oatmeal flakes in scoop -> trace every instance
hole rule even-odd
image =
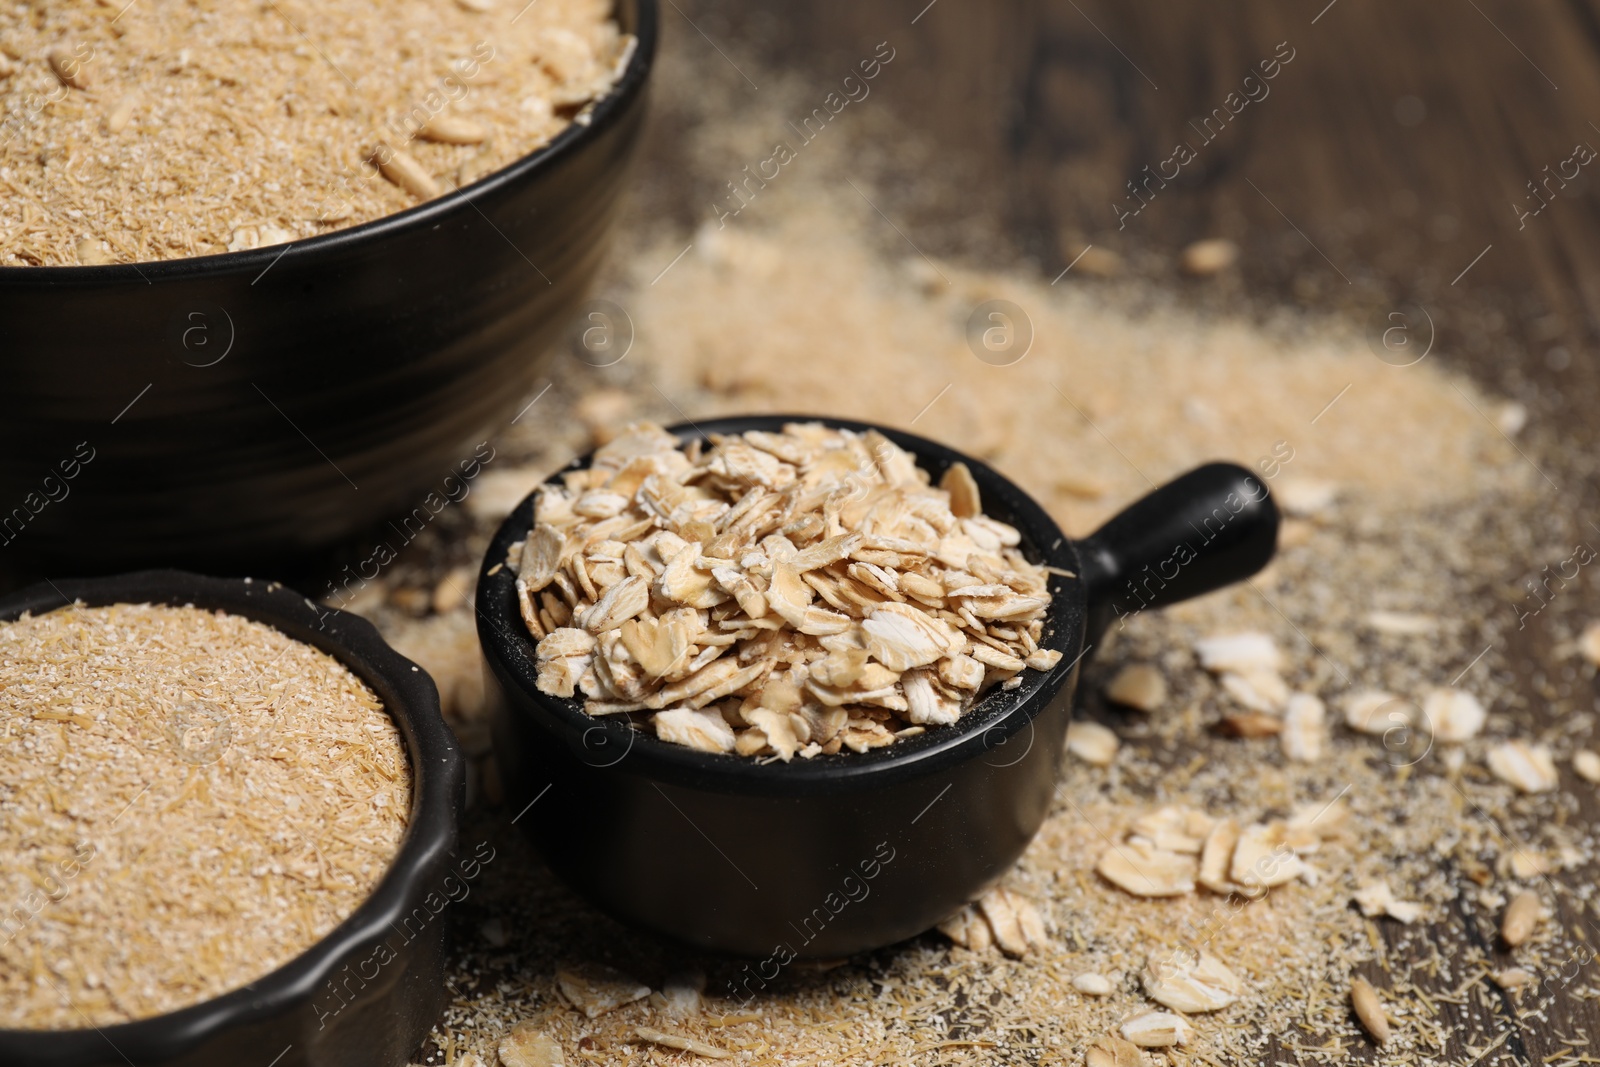
[[[719,435],[685,446],[658,425],[634,424],[596,452],[592,464],[538,490],[533,531],[509,551],[524,622],[537,641],[538,686],[547,696],[583,698],[591,715],[625,715],[663,740],[711,752],[784,759],[872,749],[959,721],[989,689],[1029,669],[1049,671],[1062,657],[1041,645],[1050,598],[1047,570],[1024,557],[1018,530],[983,513],[978,484],[965,464],[956,463],[935,486],[910,453],[875,431],[858,433],[805,422],[771,432]]]

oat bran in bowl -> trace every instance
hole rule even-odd
[[[1263,481],[1239,466],[1210,463],[1157,490],[1075,544],[1026,493],[984,464],[920,437],[844,420],[765,416],[718,419],[665,431],[684,447],[671,459],[654,427],[639,427],[570,466],[511,514],[488,549],[479,583],[479,635],[502,696],[495,715],[496,749],[514,808],[537,802],[521,823],[554,870],[597,904],[627,921],[699,948],[759,957],[835,958],[893,943],[944,920],[1007,871],[1038,828],[1054,791],[1079,663],[1116,616],[1198,595],[1255,573],[1272,557],[1278,514]],[[965,539],[934,548],[919,543],[908,514]],[[698,613],[687,644],[667,635],[684,609]],[[539,530],[539,500],[562,540]],[[791,448],[829,438],[842,448]],[[524,601],[547,635],[530,632]]]
[[[40,8],[17,4],[0,10],[0,172],[10,193],[0,205],[0,267],[143,263],[248,250],[323,235],[396,213],[470,183],[543,147],[611,92],[639,42],[618,27],[610,0],[546,0],[527,6],[507,0],[406,0],[376,9],[360,1],[226,0],[208,5],[105,6],[90,0],[63,0]]]
[[[447,897],[464,876],[454,852],[463,770],[428,676],[387,647],[364,620],[319,608],[275,583],[204,578],[179,572],[143,573],[33,587],[0,602],[0,724],[8,740],[0,888],[8,898],[0,951],[0,1061],[80,1067],[113,1062],[200,1064],[282,1054],[281,1064],[403,1064],[442,1009]]]
[[[321,25],[295,5],[228,3],[211,8],[62,8],[95,23],[80,36],[102,50],[83,64],[83,89],[71,87],[73,42],[29,39],[22,60],[1,51],[0,87],[29,84],[40,115],[11,115],[34,138],[53,115],[82,133],[49,141],[27,166],[107,168],[121,182],[108,202],[129,205],[128,222],[173,236],[157,259],[88,266],[0,266],[0,313],[9,325],[0,365],[0,543],[45,570],[120,569],[157,563],[235,570],[315,552],[416,503],[510,416],[544,369],[551,344],[571,322],[601,262],[643,123],[658,20],[654,0],[576,1],[467,10],[451,0],[405,4],[391,17],[355,17],[348,3],[329,9],[344,21]],[[173,99],[198,108],[236,91],[273,113],[205,106],[222,154],[240,156],[223,188],[235,190],[190,244],[176,216],[203,186],[163,167],[166,155],[186,159],[185,130],[150,124]],[[494,116],[504,110],[521,122],[552,90],[548,65],[513,43],[526,26],[539,30],[538,48],[574,43],[543,20],[564,12],[610,13],[616,54],[593,52],[571,83],[589,102],[551,105],[560,132],[495,133]],[[0,255],[28,240],[83,240],[92,221],[124,217],[98,201],[39,201],[11,167],[15,216],[0,232]],[[419,162],[440,195],[410,192],[367,161],[363,141],[380,141]],[[113,133],[96,123],[117,103],[117,77],[154,79],[126,126]],[[139,19],[176,19],[216,47],[186,46],[177,30],[137,47]],[[347,23],[390,45],[393,60],[362,60],[361,39],[332,34]],[[351,172],[329,175],[299,158],[326,150]],[[489,102],[518,83],[514,72],[541,79],[539,91]],[[85,454],[81,475],[63,492],[58,466]],[[352,207],[348,217],[318,223],[328,199]],[[130,73],[125,60],[140,47],[162,52]],[[489,136],[479,145],[450,143],[476,134],[456,119],[478,124]],[[47,190],[75,189],[70,172],[48,175]],[[465,19],[482,23],[433,36],[423,30]],[[305,67],[311,89],[298,89],[284,74]],[[283,94],[259,96],[257,81],[283,83]],[[279,200],[304,216],[273,214]],[[272,132],[305,130],[304,143]]]

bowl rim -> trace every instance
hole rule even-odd
[[[537,689],[533,639],[522,624],[515,595],[515,575],[502,565],[509,549],[532,526],[533,492],[518,503],[494,534],[481,564],[476,596],[479,643],[513,710],[535,716],[539,727],[562,738],[589,765],[710,792],[787,796],[874,789],[935,773],[1001,747],[1026,730],[1031,749],[1033,722],[1059,695],[1088,649],[1082,647],[1086,618],[1085,590],[1075,545],[1033,497],[984,462],[926,438],[878,424],[820,415],[762,414],[707,419],[665,427],[683,441],[756,429],[776,429],[791,422],[813,422],[858,432],[877,431],[913,453],[920,467],[937,477],[952,461],[966,462],[979,486],[987,512],[994,501],[1045,563],[1073,576],[1050,575],[1052,601],[1041,647],[1063,652],[1062,660],[1051,671],[1024,670],[1021,685],[1010,691],[991,690],[954,728],[940,728],[878,749],[782,762],[704,752],[661,741],[612,717],[596,718],[584,713],[581,700],[548,697]],[[592,450],[550,475],[546,482],[588,465]],[[993,762],[1003,768],[1023,757]]]
[[[189,1053],[226,1030],[257,1029],[310,1004],[351,954],[389,936],[391,922],[409,913],[458,846],[458,815],[464,790],[465,766],[460,747],[443,719],[436,686],[426,671],[394,650],[367,619],[318,604],[278,582],[253,578],[217,578],[169,568],[94,578],[47,580],[0,598],[0,622],[8,622],[29,611],[39,614],[78,602],[94,606],[116,603],[159,603],[219,610],[263,623],[333,656],[378,692],[405,741],[413,779],[410,819],[389,867],[362,903],[318,940],[276,968],[223,994],[168,1012],[131,1021],[76,1029],[0,1029],[0,1061],[57,1063],[98,1062],[108,1042],[120,1054],[164,1060]]]
[[[471,183],[396,212],[329,232],[253,249],[207,255],[98,265],[58,264],[39,266],[0,265],[0,284],[58,284],[69,281],[148,283],[198,274],[258,271],[291,252],[333,255],[384,239],[397,230],[426,228],[478,200],[561,163],[625,117],[644,88],[654,64],[659,34],[659,0],[614,0],[613,17],[623,23],[631,13],[633,26],[623,29],[638,41],[623,71],[607,93],[587,106],[587,122],[572,121],[549,141]]]

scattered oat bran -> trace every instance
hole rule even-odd
[[[444,0],[388,5],[377,18],[371,6],[350,0],[222,1],[204,6],[142,4],[112,7],[84,0],[65,0],[36,9],[12,4],[0,11],[0,41],[18,63],[0,84],[0,265],[143,262],[256,247],[329,232],[387,215],[497,170],[550,141],[611,86],[632,53],[633,40],[619,33],[609,0],[545,0],[473,10]]]
[[[387,868],[408,822],[412,774],[399,732],[367,685],[334,658],[251,619],[185,607],[117,605],[93,608],[74,606],[0,625],[0,809],[0,899],[33,912],[0,946],[0,1027],[47,1029],[118,1023],[166,1012],[226,992],[272,970],[308,947],[358,907]],[[29,903],[48,884],[59,898]]]
[[[1478,775],[1453,781],[1420,730],[1414,766],[1388,765],[1389,746],[1336,730],[1321,765],[1285,765],[1276,746],[1215,737],[1206,725],[1228,700],[1185,654],[1199,636],[1253,629],[1270,633],[1284,650],[1284,677],[1340,708],[1347,683],[1415,696],[1456,676],[1491,639],[1504,604],[1476,600],[1480,577],[1533,555],[1534,536],[1569,544],[1540,477],[1461,396],[1493,414],[1497,401],[1431,362],[1396,373],[1335,324],[1278,311],[1267,326],[1186,310],[1153,285],[1127,295],[1078,277],[1088,257],[1053,289],[1024,270],[989,270],[937,260],[949,283],[929,287],[899,261],[900,239],[849,188],[834,202],[840,158],[823,138],[726,231],[739,247],[723,261],[694,249],[653,288],[647,285],[694,235],[669,229],[630,243],[639,286],[611,291],[639,325],[638,358],[582,384],[628,389],[639,416],[666,421],[796,407],[905,426],[951,380],[957,383],[910,428],[991,461],[1033,492],[1069,531],[1082,535],[1155,482],[1214,455],[1249,461],[1278,439],[1293,438],[1297,466],[1340,485],[1341,501],[1255,583],[1131,620],[1085,661],[1083,700],[1126,662],[1160,662],[1173,696],[1164,713],[1118,721],[1124,744],[1114,775],[1064,774],[1049,820],[1007,882],[1037,901],[1059,936],[1021,962],[961,949],[935,933],[773,986],[747,1005],[725,993],[730,971],[709,963],[705,1015],[680,1029],[764,1067],[795,1062],[1133,1066],[1173,1055],[1159,1051],[1122,1058],[1091,1043],[1152,1006],[1131,982],[1093,999],[1072,990],[1071,976],[1136,974],[1150,953],[1204,936],[1250,986],[1238,1004],[1193,1021],[1193,1043],[1173,1063],[1342,1063],[1358,1043],[1345,976],[1385,964],[1384,998],[1405,1021],[1382,1052],[1386,1062],[1467,1064],[1501,1037],[1504,1015],[1481,1008],[1478,990],[1503,961],[1479,951],[1465,924],[1497,925],[1506,840],[1457,790],[1510,830],[1544,847],[1589,847],[1583,826],[1546,817],[1563,793],[1522,795]],[[1247,903],[1206,892],[1156,900],[1132,897],[1093,871],[1106,840],[1141,812],[1172,803],[1253,824],[1328,798],[1349,782],[1350,836],[1326,840],[1316,860],[1330,872],[1317,886],[1295,881]],[[418,1063],[444,1065],[447,1034],[487,1043],[556,998],[552,974],[576,958],[620,962],[653,986],[685,963],[675,949],[618,928],[578,902],[534,862],[506,860],[517,891],[483,907],[538,935],[512,961],[482,945],[458,955],[452,979],[463,992],[435,1033],[439,1052]],[[729,101],[801,100],[816,87],[803,79],[792,96],[768,75],[754,96],[735,73],[720,96],[696,56],[665,69],[656,89],[698,129],[685,143],[697,175],[715,187],[781,130],[790,114],[729,111]],[[594,1020],[561,1004],[541,1017],[569,1057],[646,1067],[672,1058],[630,1038],[634,1025],[662,1026],[645,999]],[[974,304],[996,295],[1020,302],[1039,327],[1033,351],[1013,368],[978,365],[960,332]],[[547,474],[593,445],[578,418],[553,418],[536,432],[523,421],[511,436]],[[1384,877],[1428,909],[1425,923],[1368,922],[1351,903],[1352,887]],[[1463,681],[1497,712],[1524,724],[1503,639]],[[1363,620],[1370,608],[1433,612],[1451,604],[1433,641],[1374,636]],[[1583,943],[1552,926],[1518,950],[1523,965],[1553,976]],[[1573,1006],[1593,985],[1576,981],[1550,995]],[[1353,381],[1346,398],[1310,430],[1306,420]],[[904,227],[888,189],[862,188]],[[1188,398],[1202,398],[1216,420],[1191,418]],[[513,813],[477,813],[477,827],[499,826]],[[1463,743],[1475,766],[1486,741]]]
[[[753,1064],[776,1065],[800,1055],[842,1063],[925,1059],[969,1064],[1082,1062],[1084,1041],[1153,1006],[1129,983],[1100,998],[1078,995],[1069,978],[1087,969],[1132,973],[1187,925],[1204,930],[1212,915],[1235,913],[1228,897],[1196,893],[1160,900],[1136,898],[1093,874],[1103,842],[1093,827],[1112,833],[1132,814],[1161,803],[1206,804],[1213,795],[1232,798],[1213,814],[1238,814],[1248,823],[1356,781],[1351,797],[1359,821],[1386,826],[1400,799],[1414,813],[1396,839],[1361,831],[1355,841],[1325,845],[1318,862],[1332,873],[1318,886],[1288,884],[1245,906],[1216,936],[1223,956],[1251,982],[1246,996],[1218,1015],[1191,1020],[1193,1047],[1220,1063],[1292,1062],[1281,1042],[1316,1045],[1353,1039],[1347,983],[1326,978],[1372,958],[1369,925],[1350,904],[1350,885],[1373,876],[1395,877],[1447,923],[1433,850],[1465,833],[1460,850],[1495,848],[1491,830],[1460,815],[1458,794],[1438,774],[1438,750],[1414,770],[1408,791],[1398,791],[1372,740],[1339,733],[1315,770],[1280,770],[1276,747],[1228,742],[1209,736],[1188,708],[1223,699],[1199,671],[1164,660],[1202,634],[1250,628],[1268,629],[1285,650],[1283,676],[1333,702],[1342,697],[1341,680],[1256,592],[1244,587],[1192,606],[1141,616],[1089,669],[1086,699],[1095,700],[1097,682],[1130,660],[1160,661],[1174,693],[1169,709],[1125,741],[1115,782],[1088,787],[1099,775],[1067,774],[1056,810],[1018,870],[1019,884],[1064,933],[1021,961],[1003,960],[981,915],[976,926],[992,940],[982,952],[955,947],[933,934],[851,962],[818,980],[779,983],[746,1008],[724,993],[728,974],[711,966],[704,1017],[672,1030],[741,1052]],[[1381,657],[1341,635],[1358,635],[1368,596],[1312,606],[1282,589],[1324,581],[1354,591],[1403,586],[1414,569],[1420,590],[1435,599],[1444,585],[1430,565],[1452,542],[1430,521],[1414,532],[1415,499],[1398,503],[1386,488],[1339,475],[1351,495],[1350,522],[1372,506],[1385,515],[1380,556],[1343,525],[1284,560],[1285,587],[1261,587],[1355,681],[1409,694],[1455,676],[1482,644],[1461,651],[1449,642],[1386,642]],[[1462,1026],[1477,1045],[1493,1039],[1447,1004],[1413,1022],[1422,1004],[1414,990],[1448,993],[1472,975],[1467,962],[1435,956],[1433,922],[1408,927],[1384,922],[1383,938],[1401,940],[1392,961],[1403,982],[1385,989],[1409,1020],[1385,1049],[1426,1056],[1444,1026]],[[474,953],[457,966],[462,981],[484,983],[452,1011],[439,1033],[491,1034],[548,993],[550,971],[563,957],[542,953],[507,966]],[[640,1065],[664,1061],[663,1052],[631,1040],[632,1026],[662,1026],[645,999],[592,1021],[566,1008],[546,1023],[573,1057],[584,1037],[594,1042],[592,1057]],[[546,884],[528,904],[507,902],[500,907],[595,958],[612,960],[611,928]],[[682,964],[648,938],[629,936],[624,951],[655,959],[662,974]],[[1085,500],[1044,481],[1045,501],[1060,518]],[[856,399],[841,388],[854,373],[848,363],[834,362],[840,385],[824,402],[829,412]],[[645,414],[681,419],[645,384],[639,398]],[[1467,783],[1475,800],[1497,814],[1503,787],[1482,793]],[[694,419],[709,401],[680,396],[662,384]],[[1541,940],[1521,950],[1535,957],[1552,949]],[[962,997],[993,1003],[981,1011],[960,1006]],[[726,284],[701,276],[708,292],[725,293]],[[1127,500],[1144,488],[1141,482],[1116,490]],[[1501,690],[1484,685],[1483,698],[1501,700]],[[1054,456],[1079,454],[1063,444]],[[561,918],[540,910],[555,903]]]
[[[982,271],[940,261],[951,287],[931,297],[892,262],[883,262],[870,238],[876,216],[815,182],[774,188],[719,234],[725,247],[712,251],[699,243],[654,286],[651,279],[698,234],[673,236],[639,250],[637,287],[619,295],[639,325],[634,359],[655,369],[657,387],[693,417],[793,409],[799,397],[812,410],[904,427],[953,382],[915,429],[993,464],[1050,506],[1069,534],[1084,536],[1132,499],[1207,457],[1227,455],[1250,465],[1283,440],[1297,448],[1288,470],[1336,481],[1346,493],[1409,490],[1418,505],[1455,495],[1452,485],[1526,479],[1504,439],[1436,376],[1389,374],[1358,338],[1304,328],[1286,340],[1230,320],[1201,319],[1153,293],[1134,323],[1091,285],[1069,289],[1016,272]],[[1026,359],[1010,367],[989,367],[974,358],[959,327],[978,304],[993,297],[1011,300],[1030,316],[1036,337]],[[1317,447],[1283,398],[1292,394],[1316,406],[1352,383],[1353,416],[1317,431]],[[1094,481],[1100,491],[1089,497],[1061,488],[1062,456],[1070,456],[1073,479]],[[1210,414],[1191,414],[1185,402],[1204,396]],[[1051,447],[1044,448],[1030,427],[1049,427]],[[648,385],[640,397],[673,413]],[[875,339],[864,359],[862,337]],[[1433,434],[1409,432],[1425,422]]]

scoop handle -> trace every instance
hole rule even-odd
[[[1097,643],[1110,623],[1122,623],[1140,611],[1170,605],[1246,579],[1264,568],[1275,552],[1280,517],[1265,480],[1248,469],[1232,463],[1213,462],[1191,470],[1130,505],[1078,545],[1088,601],[1087,643]]]

